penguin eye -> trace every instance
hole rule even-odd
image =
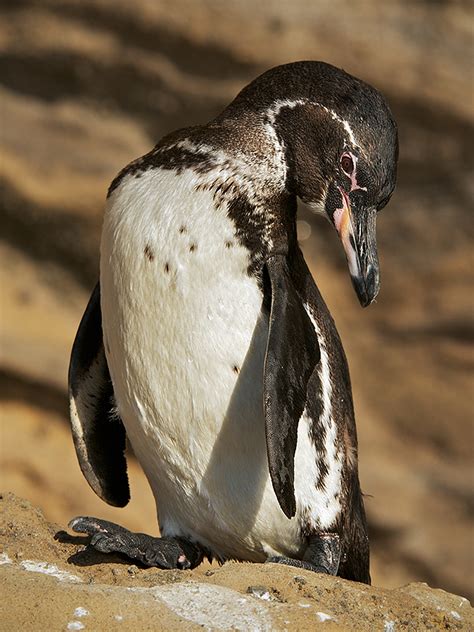
[[[351,156],[347,154],[344,154],[341,158],[340,162],[342,169],[346,174],[347,175],[351,176],[354,169],[354,165],[353,160]]]

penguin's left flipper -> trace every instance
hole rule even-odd
[[[125,454],[126,436],[124,426],[115,411],[115,398],[104,349],[100,300],[100,288],[98,283],[91,296],[77,332],[72,351],[69,370],[69,391],[71,424],[75,448],[81,469],[86,479],[96,494],[109,504],[123,508],[128,502],[130,497]]]
[[[264,370],[264,401],[266,440],[269,469],[274,490],[282,510],[288,518],[294,517],[296,510],[296,503],[294,489],[294,459],[297,442],[298,423],[306,405],[308,383],[320,359],[320,351],[317,335],[297,286],[290,272],[287,257],[282,254],[274,254],[265,261],[270,282],[271,302],[268,336]]]
[[[134,533],[112,522],[95,518],[81,516],[75,518],[69,523],[69,527],[76,532],[91,535],[90,545],[95,549],[103,553],[117,553],[127,556],[132,560],[148,567],[157,567],[163,569],[191,569],[197,566],[203,559],[203,552],[194,544],[189,541],[179,538],[160,538],[141,533]]]
[[[308,546],[302,560],[290,558],[283,556],[274,556],[267,559],[266,563],[279,563],[331,575],[336,575],[339,568],[341,553],[340,539],[338,534],[332,533],[325,533],[309,537]]]

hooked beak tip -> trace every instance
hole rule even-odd
[[[363,276],[351,276],[352,282],[360,303],[362,307],[367,307],[374,301],[378,294],[380,286],[379,278],[377,273],[373,266],[370,265],[367,270],[366,274]]]

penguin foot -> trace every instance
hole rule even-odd
[[[179,538],[165,537],[160,538],[141,533],[134,533],[114,523],[104,520],[83,516],[72,519],[68,526],[74,531],[80,533],[85,533],[91,536],[90,546],[103,553],[119,553],[148,567],[156,567],[164,569],[190,569],[195,567],[203,560],[203,554],[197,546],[190,542]]]
[[[325,533],[309,537],[308,546],[302,560],[290,558],[283,556],[274,556],[267,559],[266,562],[284,564],[317,572],[332,575],[336,575],[339,568],[341,553],[340,539],[338,534],[330,533]]]

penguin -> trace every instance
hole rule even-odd
[[[84,515],[71,520],[71,529],[91,536],[90,545],[100,552],[121,554],[142,565],[170,569],[191,569],[207,559],[280,563],[370,584],[368,529],[358,474],[357,438],[348,365],[335,324],[299,249],[296,230],[297,199],[332,222],[344,247],[352,283],[362,306],[367,306],[376,298],[380,285],[376,241],[376,215],[387,203],[395,188],[398,151],[397,127],[386,101],[376,89],[326,62],[301,61],[272,68],[247,85],[221,114],[207,124],[179,130],[164,137],[150,152],[125,167],[112,182],[108,193],[100,249],[100,276],[80,324],[72,350],[69,374],[70,413],[74,443],[82,472],[95,493],[112,506],[124,507],[130,499],[125,452],[127,437],[154,493],[161,538],[133,532],[113,523]]]

